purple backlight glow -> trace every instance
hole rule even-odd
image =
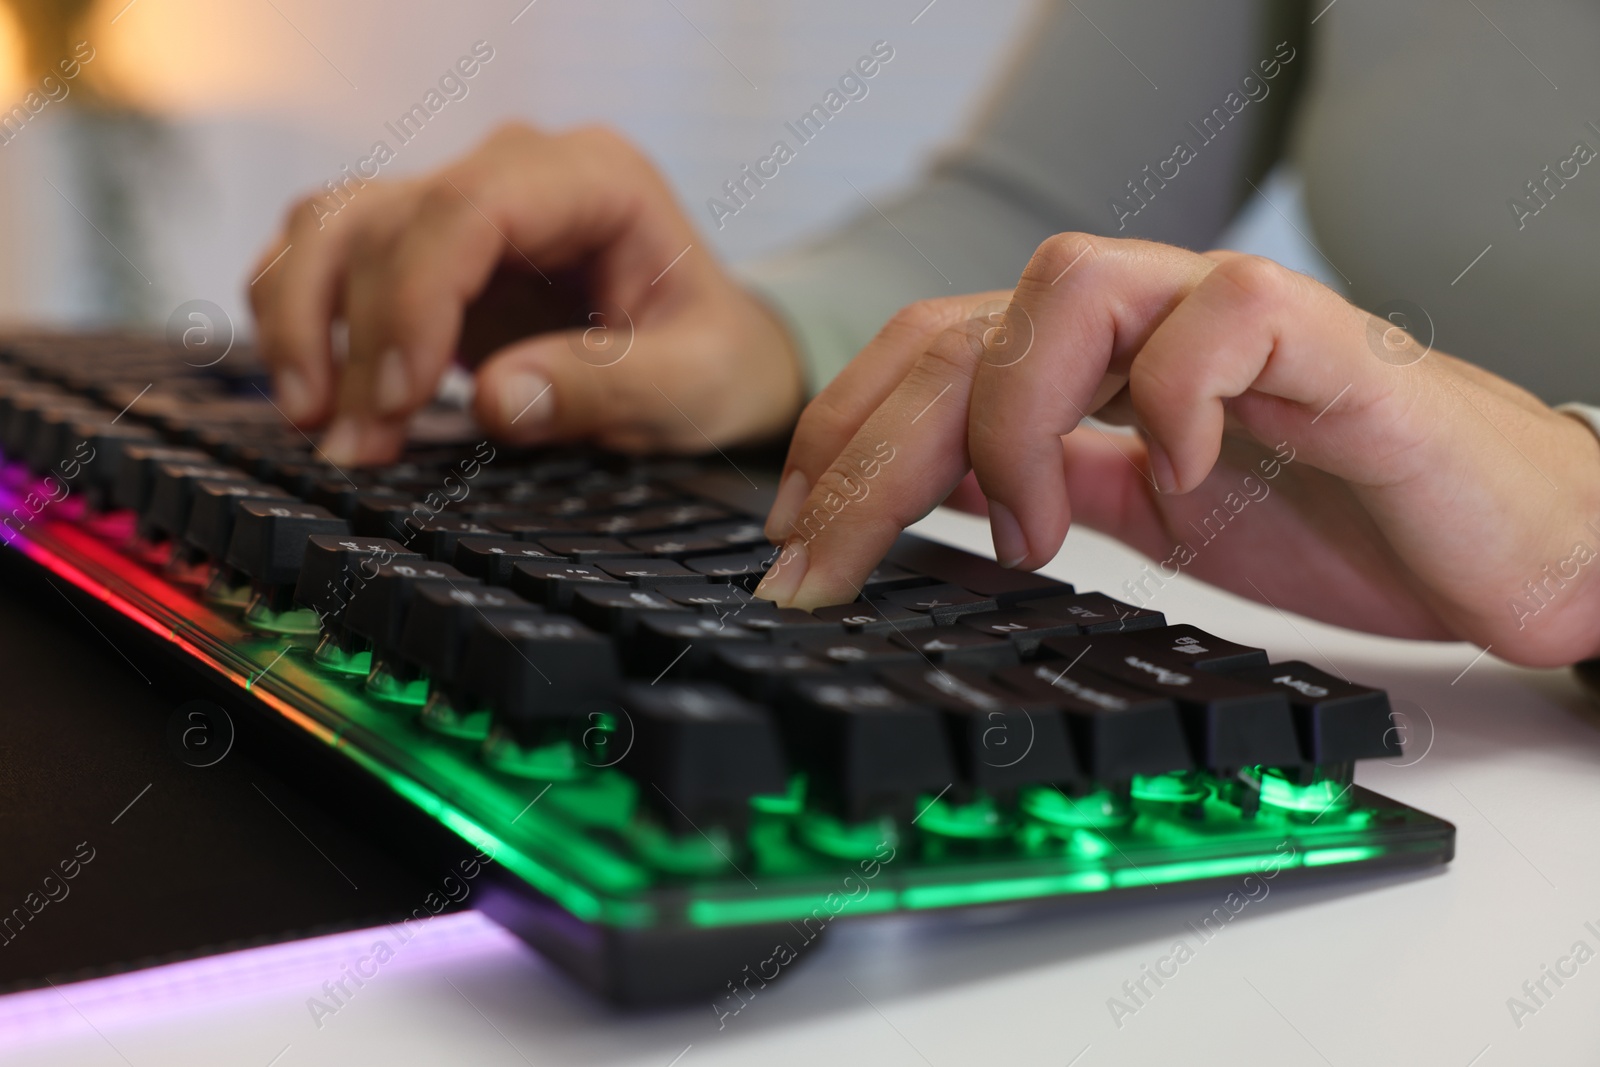
[[[300,998],[321,997],[324,982],[337,979],[382,940],[394,948],[394,956],[367,982],[382,982],[386,975],[421,969],[472,970],[472,963],[513,955],[520,959],[534,958],[522,941],[474,910],[432,917],[402,930],[398,925],[382,926],[242,950],[0,997],[0,1048],[59,1037],[83,1030],[87,1018],[97,1028],[166,1022],[197,1011],[208,1012],[225,1002],[289,995]]]

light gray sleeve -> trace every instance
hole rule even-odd
[[[1600,406],[1571,402],[1557,405],[1554,410],[1573,416],[1586,424],[1596,435],[1600,437]]]
[[[802,349],[812,392],[823,387],[901,306],[927,297],[1011,287],[1041,240],[1054,233],[1077,230],[1206,248],[1281,151],[1294,88],[1307,64],[1303,5],[1262,0],[1123,0],[1046,0],[1026,35],[1027,41],[973,133],[908,194],[869,210],[818,242],[744,269],[744,278],[788,324]]]

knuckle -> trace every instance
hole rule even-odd
[[[538,128],[524,121],[512,119],[501,121],[492,129],[483,142],[484,146],[518,145],[539,140],[544,136]]]
[[[487,179],[482,170],[473,167],[452,177],[438,176],[426,182],[418,194],[418,214],[432,217],[459,212],[464,208],[470,210],[470,204],[482,202]]]
[[[946,327],[958,312],[961,306],[957,298],[945,297],[921,300],[905,306],[895,313],[880,332],[884,334],[909,334],[917,336],[934,333]]]
[[[1269,259],[1252,255],[1237,255],[1226,259],[1213,268],[1201,284],[1231,289],[1230,296],[1247,310],[1263,309],[1278,305],[1288,298],[1294,286],[1296,275]]]
[[[1074,283],[1080,283],[1102,257],[1105,241],[1092,235],[1076,232],[1068,232],[1053,235],[1040,244],[1023,271],[1018,285],[1018,289],[1049,289],[1070,274]]]
[[[567,144],[603,155],[634,158],[638,156],[637,150],[628,138],[612,126],[601,123],[592,123],[575,128],[565,135],[563,139]]]
[[[318,207],[323,204],[320,195],[315,193],[302,196],[295,200],[285,213],[281,228],[288,234],[296,234],[318,225]]]
[[[985,329],[983,322],[975,320],[965,320],[939,331],[914,364],[907,378],[921,378],[947,385],[953,379],[965,379],[973,376],[985,353],[984,337]]]
[[[839,440],[854,431],[847,407],[826,390],[810,402],[801,414],[794,436],[796,441],[805,449],[825,447],[828,442]]]

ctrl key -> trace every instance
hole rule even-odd
[[[569,720],[582,714],[596,698],[602,697],[621,672],[610,641],[571,619],[533,613],[484,616],[469,631],[456,676],[460,692],[490,707],[495,725],[524,747],[536,747],[560,739]]]
[[[1390,704],[1386,692],[1343,681],[1303,662],[1293,661],[1256,667],[1233,673],[1233,677],[1283,691],[1290,703],[1303,755],[1309,764],[1326,764],[1403,755],[1398,732],[1393,727]]]
[[[818,679],[794,681],[780,705],[780,725],[791,760],[808,773],[814,797],[852,822],[883,814],[911,817],[918,794],[940,792],[955,781],[954,767],[941,717],[932,709],[907,700],[882,684],[867,681]]]

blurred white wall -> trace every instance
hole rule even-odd
[[[2,317],[84,322],[131,317],[158,324],[182,301],[212,299],[244,324],[246,272],[293,197],[315,187],[367,153],[384,130],[480,39],[495,50],[463,100],[448,104],[400,154],[386,175],[424,171],[468,149],[496,124],[515,117],[555,127],[605,121],[633,137],[664,169],[694,218],[709,223],[705,202],[742,164],[753,162],[877,40],[888,40],[896,54],[858,100],[719,233],[706,224],[706,240],[730,260],[759,255],[860,209],[847,177],[869,195],[909,180],[934,149],[962,129],[1026,21],[1026,0],[658,0],[362,0],[108,0],[86,32],[97,54],[89,68],[160,118],[160,127],[105,128],[52,105],[0,151],[0,313]]]

